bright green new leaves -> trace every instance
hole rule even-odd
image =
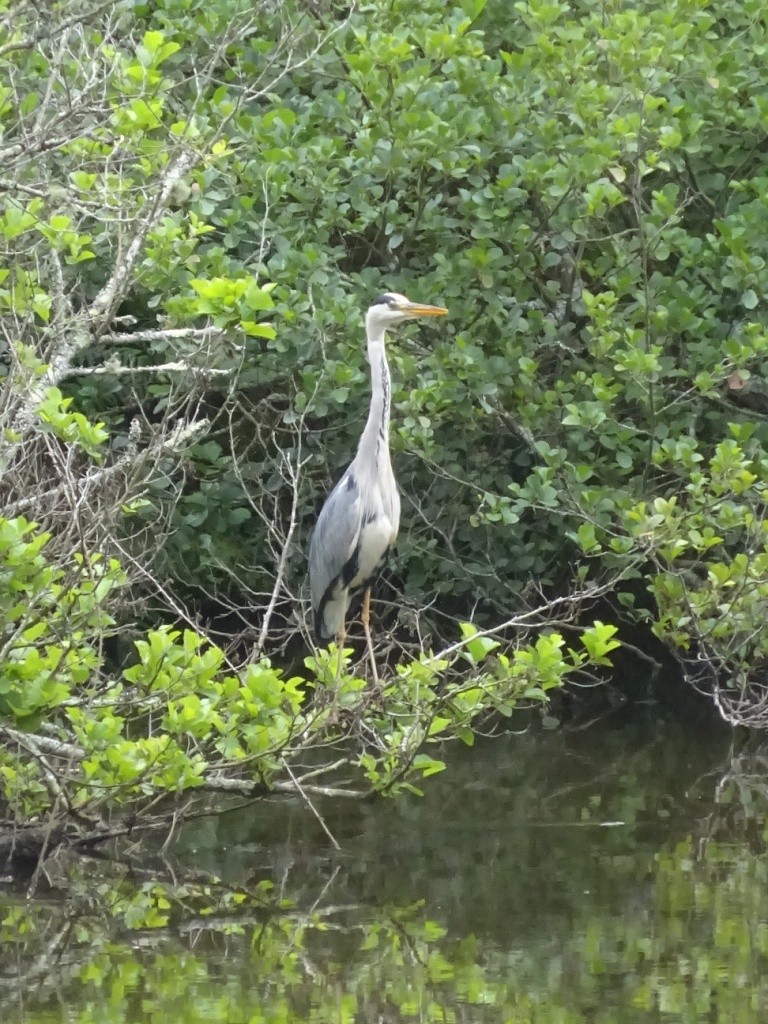
[[[149,576],[231,607],[273,601],[287,634],[296,635],[307,540],[319,498],[353,453],[370,394],[360,312],[385,287],[450,306],[445,322],[407,327],[391,339],[394,461],[406,500],[394,584],[402,614],[383,623],[401,635],[421,616],[418,637],[463,634],[449,656],[407,653],[386,675],[387,711],[375,705],[348,651],[319,652],[307,663],[312,681],[294,679],[261,660],[238,670],[195,633],[162,629],[141,636],[126,672],[86,683],[113,701],[86,721],[71,709],[89,779],[125,799],[196,787],[225,760],[244,782],[284,783],[294,744],[358,742],[352,723],[371,714],[373,740],[354,749],[368,784],[390,793],[439,769],[429,746],[455,735],[471,743],[476,722],[543,698],[569,678],[606,669],[617,642],[615,623],[597,622],[576,641],[558,626],[521,636],[496,630],[500,614],[530,606],[529,593],[566,594],[594,581],[673,645],[692,651],[703,645],[739,676],[765,659],[760,613],[765,597],[766,399],[768,223],[762,149],[768,99],[762,57],[768,38],[756,11],[687,0],[594,8],[545,0],[508,6],[498,0],[412,4],[371,0],[352,10],[330,7],[319,20],[290,3],[258,15],[243,3],[120,5],[120,34],[75,33],[57,79],[49,42],[6,50],[0,119],[16,185],[0,213],[6,265],[0,269],[0,312],[39,353],[100,293],[126,251],[139,252],[113,323],[86,335],[83,372],[35,397],[34,423],[51,446],[70,445],[80,461],[104,459],[107,448],[124,453],[130,420],[152,426],[188,399],[213,425],[189,452],[182,486],[175,461],[160,454],[132,523],[170,523]],[[29,709],[62,707],[75,692],[63,648],[26,632]],[[51,148],[37,127],[50,80],[94,101]],[[286,23],[303,61],[266,86],[258,76],[279,60]],[[151,726],[125,708],[127,691],[151,708]],[[179,153],[191,156],[165,191],[164,176]],[[96,94],[87,90],[94,68],[103,74]]]
[[[96,258],[95,253],[87,247],[92,241],[92,235],[85,233],[81,233],[74,228],[72,218],[64,214],[52,215],[48,221],[35,224],[36,229],[51,245],[55,249],[64,253],[64,259],[67,264],[75,264]]]
[[[564,637],[555,632],[545,633],[532,643],[523,643],[502,654],[500,642],[479,632],[471,623],[462,624],[463,639],[444,656],[421,655],[420,660],[398,666],[397,676],[382,686],[382,702],[368,712],[368,728],[376,728],[379,753],[369,752],[359,760],[373,787],[389,796],[404,789],[418,793],[416,781],[443,770],[444,763],[428,755],[429,746],[456,738],[471,746],[478,730],[498,716],[510,717],[517,708],[546,703],[552,691],[572,679],[587,678],[593,669],[611,666],[609,654],[620,647],[614,625],[596,622],[581,634],[582,650],[565,649]],[[469,662],[470,672],[456,673],[457,660]],[[357,690],[357,700],[365,704],[369,695]],[[333,716],[337,690],[329,713]],[[352,706],[347,690],[346,708]]]
[[[94,556],[88,559],[78,557],[74,565],[67,570],[48,563],[44,549],[50,538],[23,518],[9,520],[0,518],[0,714],[23,719],[60,706],[81,686],[87,682],[99,664],[95,643],[114,623],[105,609],[113,591],[123,585],[124,577],[117,563]]]
[[[224,653],[190,631],[157,630],[137,642],[138,661],[123,672],[123,683],[101,676],[102,660],[98,645],[114,622],[105,610],[115,589],[126,582],[116,562],[78,556],[68,572],[47,562],[45,549],[50,537],[22,518],[0,521],[0,714],[22,722],[44,712],[58,712],[53,720],[79,752],[73,765],[70,752],[70,778],[61,780],[79,805],[116,805],[202,786],[208,772],[225,764],[243,762],[251,765],[252,777],[266,784],[282,766],[283,751],[300,742],[308,724],[302,716],[304,693],[301,679],[288,679],[266,661],[251,665],[239,675],[226,671]],[[27,788],[27,805],[33,793],[43,794],[34,766],[27,769],[10,754],[4,759],[3,774],[7,798],[17,806]]]
[[[181,44],[175,41],[167,41],[163,32],[157,31],[146,31],[143,36],[142,43],[137,49],[136,54],[143,67],[150,68],[156,68],[174,54],[180,50]]]
[[[46,389],[45,398],[35,410],[44,429],[49,430],[62,440],[81,448],[97,462],[104,458],[102,449],[109,436],[102,423],[92,423],[82,413],[70,410],[74,400],[72,397],[64,397],[59,388],[51,387]]]
[[[499,642],[488,636],[478,635],[478,631],[476,627],[469,623],[461,623],[460,627],[462,635],[466,641],[464,645],[465,653],[473,665],[478,664],[484,660],[492,651],[499,647]]]
[[[40,226],[39,217],[44,208],[44,204],[41,198],[34,198],[24,205],[20,205],[18,200],[12,199],[6,202],[0,218],[0,230],[7,241],[13,240],[24,233]]]
[[[287,679],[267,661],[252,664],[239,675],[225,674],[224,653],[190,630],[183,633],[165,628],[153,632],[136,644],[139,661],[123,673],[125,680],[152,698],[151,703],[163,702],[164,712],[158,724],[163,729],[159,736],[196,753],[190,761],[190,769],[213,768],[220,757],[229,762],[252,760],[257,778],[267,783],[280,768],[282,750],[299,741],[307,723],[301,713],[304,700],[303,681],[297,678]]]
[[[589,660],[592,664],[600,666],[611,666],[611,662],[608,656],[611,652],[619,648],[622,644],[614,638],[618,630],[616,626],[599,622],[595,622],[593,626],[582,634],[581,639]]]
[[[106,742],[93,738],[90,720],[82,723],[80,714],[76,710],[71,716],[72,724],[85,752],[82,762],[83,788],[78,795],[78,802],[86,803],[93,799],[94,790],[103,797],[108,793],[108,802],[114,806],[134,802],[139,795],[154,797],[161,793],[169,795],[203,785],[203,774],[207,765],[202,756],[185,752],[169,735],[128,739],[116,729]],[[100,732],[101,722],[95,728]]]
[[[269,293],[273,286],[259,286],[255,280],[244,278],[235,279],[223,278],[215,278],[211,280],[192,279],[189,283],[199,299],[188,304],[185,310],[193,315],[209,315],[217,326],[237,325],[249,336],[271,338],[275,337],[275,331],[269,324],[257,323],[253,318],[255,314],[273,309],[274,305]]]
[[[120,33],[78,35],[62,73],[73,96],[87,90],[86,68],[104,72],[93,110],[56,149],[28,158],[0,217],[8,265],[0,269],[0,310],[43,332],[55,311],[50,265],[61,264],[65,295],[92,297],[108,277],[134,226],[154,208],[172,154],[193,150],[197,161],[169,190],[162,216],[147,234],[121,313],[148,331],[218,328],[200,349],[195,338],[94,346],[88,356],[130,367],[212,365],[227,381],[227,408],[209,378],[204,401],[230,424],[193,452],[182,499],[164,478],[146,500],[173,517],[160,568],[181,587],[268,594],[274,575],[273,512],[285,536],[294,497],[282,463],[304,453],[286,573],[298,593],[316,500],[350,458],[367,409],[368,371],[361,335],[361,308],[386,287],[449,305],[447,322],[404,329],[392,345],[395,468],[405,495],[421,495],[418,516],[406,509],[394,584],[407,601],[491,625],[497,608],[517,607],[530,581],[567,590],[584,572],[640,587],[649,545],[665,558],[689,557],[720,536],[735,552],[741,542],[725,523],[687,522],[686,488],[697,484],[695,459],[712,460],[710,488],[749,498],[762,479],[754,465],[730,470],[727,425],[761,410],[766,349],[763,308],[768,289],[765,174],[760,157],[768,98],[762,64],[766,27],[751,7],[721,9],[698,0],[592,7],[540,1],[509,6],[497,0],[409,5],[370,0],[351,11],[330,7],[321,20],[288,3],[250,22],[251,7],[238,3],[120,5]],[[174,384],[148,374],[135,379],[105,375],[67,381],[77,408],[111,425],[117,451],[124,442],[124,411],[138,404],[147,419],[174,404]],[[31,139],[56,58],[50,46],[5,51],[9,85],[0,94],[4,139]],[[280,65],[287,23],[302,55],[300,68]],[[269,88],[258,78],[270,65],[280,69]],[[761,418],[755,414],[755,444],[767,441]],[[678,514],[655,504],[676,499]],[[270,506],[255,514],[253,494]]]
[[[149,693],[160,691],[170,698],[195,690],[204,690],[216,676],[224,662],[224,653],[218,648],[205,644],[203,638],[188,629],[182,634],[169,628],[160,628],[149,633],[146,640],[136,641],[137,663],[123,672],[126,681]]]

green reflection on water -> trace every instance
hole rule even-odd
[[[424,799],[341,807],[314,805],[343,848],[336,854],[314,815],[298,803],[265,805],[190,826],[176,849],[176,864],[213,871],[239,886],[270,880],[285,906],[281,914],[175,914],[170,928],[131,933],[118,923],[59,893],[32,902],[10,896],[4,900],[3,954],[0,981],[2,1020],[17,1022],[297,1022],[476,1022],[480,1024],[646,1024],[653,1021],[762,1022],[768,1017],[768,871],[763,821],[768,760],[756,751],[733,756],[727,735],[690,735],[654,724],[510,738],[454,753],[450,770],[428,788]],[[95,885],[100,869],[90,866]]]

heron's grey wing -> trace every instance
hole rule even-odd
[[[327,499],[321,511],[310,543],[309,568],[312,608],[317,613],[329,587],[339,576],[355,550],[363,523],[361,491],[351,466],[345,473]]]

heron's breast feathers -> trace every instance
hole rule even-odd
[[[330,582],[320,600],[315,613],[316,630],[321,638],[328,639],[338,634],[343,625],[345,616],[353,596],[365,587],[377,573],[396,538],[397,529],[385,515],[381,514],[362,524],[362,525],[343,568]]]
[[[387,552],[394,543],[397,535],[397,528],[385,515],[381,514],[362,524],[355,551],[353,555],[355,562],[355,571],[348,584],[352,590],[363,586],[367,580],[371,579],[379,568]]]

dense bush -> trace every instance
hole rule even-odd
[[[284,656],[303,629],[305,551],[316,508],[354,450],[369,395],[361,310],[385,287],[450,306],[449,323],[392,338],[395,464],[406,497],[399,555],[376,616],[409,656],[457,637],[459,619],[493,628],[547,597],[575,598],[557,612],[568,625],[585,613],[580,593],[609,595],[615,620],[634,615],[678,651],[695,681],[713,693],[725,715],[762,724],[762,707],[748,708],[768,652],[763,620],[765,456],[764,303],[766,288],[765,118],[768,96],[762,67],[768,32],[759,4],[677,0],[672,5],[481,1],[309,6],[253,4],[244,0],[117,2],[107,11],[87,0],[52,4],[53,32],[22,16],[10,21],[2,98],[5,266],[0,273],[0,310],[9,366],[3,394],[0,490],[9,519],[23,514],[49,531],[52,561],[118,555],[130,582],[118,608],[123,620],[148,614],[147,597],[184,626],[229,610],[259,651]]]
[[[138,825],[157,828],[189,812],[194,792],[255,798],[275,792],[357,798],[376,792],[392,796],[445,767],[431,752],[443,741],[458,738],[471,746],[476,728],[499,716],[507,719],[517,707],[539,704],[568,678],[586,679],[618,645],[614,627],[599,623],[584,631],[577,649],[566,648],[562,635],[553,632],[521,645],[509,656],[498,651],[499,644],[465,623],[462,640],[440,653],[401,664],[392,678],[373,689],[349,666],[349,651],[329,650],[307,659],[305,676],[290,676],[264,658],[237,671],[221,650],[190,630],[154,629],[137,641],[133,663],[120,674],[110,668],[102,646],[114,622],[106,610],[126,581],[115,561],[77,559],[68,574],[48,560],[49,537],[23,519],[0,520],[0,784],[4,801],[16,822],[44,820],[43,845],[70,822],[88,826],[88,835],[122,835]],[[0,828],[0,857],[9,853]]]

